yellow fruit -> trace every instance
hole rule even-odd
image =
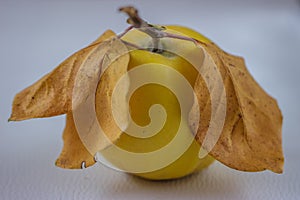
[[[138,88],[131,96],[129,102],[130,115],[135,123],[140,126],[146,126],[152,122],[148,113],[151,106],[159,104],[165,109],[166,119],[162,129],[156,134],[150,137],[144,138],[144,133],[133,128],[135,136],[123,133],[120,138],[116,141],[115,146],[111,146],[105,149],[101,152],[102,156],[113,165],[120,169],[144,178],[155,180],[161,180],[178,178],[183,177],[206,167],[212,163],[214,159],[210,156],[200,159],[198,155],[201,146],[196,142],[188,124],[188,113],[193,103],[193,98],[187,94],[184,88],[178,92],[187,97],[184,105],[179,105],[178,97],[166,86],[153,83],[149,83]],[[145,50],[134,50],[130,52],[130,62],[128,67],[128,71],[142,66],[146,67],[146,74],[141,74],[137,77],[128,75],[132,83],[138,79],[156,78],[164,80],[167,84],[180,88],[183,87],[172,75],[172,69],[178,72],[193,86],[198,75],[196,69],[184,58],[169,51],[164,51],[160,53],[156,53]],[[151,42],[151,38],[144,33],[137,30],[133,30],[125,35],[122,39],[128,42],[144,48],[148,47]],[[193,42],[169,38],[161,40],[162,48],[170,49],[179,47],[186,53],[196,48]],[[179,34],[191,37],[203,42],[209,42],[209,40],[200,34],[190,29],[179,26],[165,26],[168,32],[175,34]],[[161,149],[173,141],[177,134],[178,140],[164,153],[158,153]],[[152,119],[160,118],[163,111],[159,110],[151,114]],[[137,154],[144,155],[134,159],[130,156]],[[118,148],[123,149],[125,154],[122,153]],[[179,130],[180,121],[183,127]],[[180,106],[184,107],[183,113]],[[148,132],[154,131],[149,128]],[[154,155],[150,153],[157,151]]]
[[[264,92],[249,73],[242,58],[225,52],[207,38],[193,30],[180,26],[164,26],[149,24],[138,15],[138,11],[130,5],[119,9],[130,17],[126,20],[130,25],[124,32],[117,35],[109,29],[89,46],[78,51],[64,61],[50,73],[17,94],[14,99],[10,121],[17,121],[35,118],[49,117],[66,114],[66,126],[63,133],[64,147],[55,165],[63,168],[76,169],[92,166],[96,162],[95,153],[101,161],[98,153],[102,154],[113,166],[132,174],[149,179],[158,180],[179,178],[206,167],[215,159],[209,156],[199,159],[206,155],[196,141],[202,141],[207,151],[222,163],[234,169],[242,171],[262,171],[267,169],[277,173],[283,173],[282,132],[282,115],[275,99]],[[201,108],[201,119],[199,112]],[[105,139],[103,133],[107,134]]]
[[[192,29],[191,29],[187,27],[175,25],[169,25],[164,27],[168,28],[167,29],[167,30],[171,29],[170,30],[176,31],[176,33],[181,34],[184,36],[187,36],[202,42],[205,43],[211,42],[208,38]]]

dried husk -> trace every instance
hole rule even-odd
[[[211,68],[211,70],[218,70],[222,77],[226,93],[226,116],[223,131],[209,154],[222,163],[232,168],[243,171],[261,171],[267,169],[277,173],[282,173],[283,169],[282,132],[282,115],[276,101],[263,90],[253,78],[248,71],[242,58],[226,53],[213,43],[208,43],[202,46],[213,62],[213,65],[216,69]],[[210,125],[211,111],[211,101],[209,92],[202,77],[199,74],[194,87],[198,100],[200,108],[201,118],[196,138],[200,143],[204,149],[209,148],[203,140]],[[192,113],[199,111],[190,111]],[[213,79],[215,77],[208,77]]]
[[[89,46],[75,53],[68,58],[64,61],[51,72],[42,78],[32,85],[18,93],[15,97],[13,103],[12,113],[8,121],[17,121],[29,119],[33,118],[37,118],[50,117],[68,113],[72,111],[72,95],[74,83],[75,78],[78,71],[85,59],[89,54],[92,51],[103,41],[115,35],[110,29],[103,34]]]
[[[35,83],[19,93],[15,96],[13,104],[12,113],[9,121],[17,121],[34,118],[40,118],[66,114],[66,126],[63,133],[64,147],[59,157],[56,162],[56,165],[63,168],[78,169],[83,166],[87,167],[95,164],[94,156],[97,151],[108,145],[110,141],[116,140],[122,132],[113,123],[112,115],[109,109],[96,110],[97,119],[102,123],[104,127],[112,127],[111,131],[106,131],[107,135],[106,143],[99,142],[99,136],[91,132],[86,132],[87,138],[82,138],[83,136],[79,134],[74,121],[74,113],[77,118],[79,110],[85,102],[83,101],[90,96],[74,96],[73,92],[76,76],[83,74],[82,79],[87,77],[91,74],[85,74],[82,71],[89,60],[93,60],[93,52],[102,51],[97,54],[99,61],[98,65],[99,69],[97,73],[104,73],[99,82],[99,86],[94,93],[94,97],[96,98],[96,102],[102,104],[100,107],[110,108],[111,96],[114,84],[119,77],[126,72],[129,59],[129,55],[125,53],[124,46],[115,46],[121,43],[112,42],[112,37],[116,36],[112,31],[108,30],[89,46],[77,52],[68,58],[51,72]],[[103,68],[104,63],[111,65],[106,72]],[[123,55],[120,56],[115,49],[123,49]],[[98,81],[99,76],[96,74],[91,82]],[[90,91],[77,91],[80,93],[90,95]],[[93,126],[96,122],[87,125]],[[79,85],[81,80],[76,80]],[[94,71],[90,71],[86,73],[94,73]],[[119,39],[114,38],[114,42]],[[75,101],[76,105],[72,105]]]

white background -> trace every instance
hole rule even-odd
[[[300,3],[295,0],[283,0],[221,1],[148,1],[61,1],[57,0],[51,1],[10,1],[0,0],[0,199],[159,199],[300,199],[300,138],[299,133],[300,113],[299,99],[300,69]],[[285,170],[281,176],[270,172],[252,173],[238,172],[216,162],[207,170],[183,179],[164,182],[150,182],[109,169],[98,164],[85,170],[65,170],[55,167],[54,163],[62,147],[61,133],[64,127],[64,116],[45,119],[38,119],[15,123],[6,121],[10,114],[12,101],[15,94],[51,70],[72,53],[86,45],[107,29],[112,29],[118,33],[126,28],[125,16],[116,11],[118,7],[127,4],[137,5],[143,17],[152,23],[186,25],[203,33],[228,52],[243,56],[251,73],[267,92],[277,99],[284,115],[283,140],[285,159]]]

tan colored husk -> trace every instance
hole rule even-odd
[[[67,113],[72,111],[72,95],[74,84],[75,78],[78,70],[90,52],[96,48],[98,44],[107,39],[115,35],[110,29],[103,34],[96,40],[87,47],[75,53],[68,58],[64,61],[57,67],[53,71],[46,75],[35,83],[27,88],[18,93],[15,97],[13,103],[12,113],[8,121],[17,121],[29,119],[34,118],[39,118],[55,116]]]
[[[78,133],[74,122],[72,102],[74,83],[80,69],[87,59],[91,59],[89,55],[101,45],[102,51],[101,65],[99,62],[100,69],[105,62],[112,63],[107,71],[101,70],[104,74],[100,80],[96,93],[96,102],[103,104],[97,107],[103,108],[103,106],[108,109],[97,110],[97,118],[105,128],[110,127],[112,131],[105,131],[111,135],[106,135],[109,141],[113,141],[118,138],[122,131],[117,128],[113,121],[110,109],[111,95],[114,85],[120,76],[126,72],[129,59],[129,55],[125,54],[116,58],[119,55],[114,55],[115,50],[111,51],[111,42],[110,38],[116,36],[112,31],[108,30],[95,41],[87,47],[77,52],[68,58],[51,72],[35,83],[19,93],[15,96],[13,104],[12,113],[9,121],[17,121],[34,118],[40,118],[66,114],[66,126],[63,134],[64,146],[62,151],[56,162],[57,166],[65,168],[76,169],[80,168],[84,165],[87,167],[95,164],[94,155],[99,149],[106,147],[109,143],[99,145],[99,141],[95,135],[86,133],[90,137],[83,139],[88,144],[83,144],[82,138]],[[78,104],[86,99],[79,97],[77,103]],[[114,46],[114,48],[123,48]],[[76,109],[76,115],[78,111]]]
[[[75,125],[72,112],[71,112],[66,115],[66,125],[63,133],[63,137],[64,145],[62,150],[59,156],[56,161],[55,165],[63,168],[74,169],[79,169],[83,167],[83,165],[86,167],[92,166],[95,162],[94,156],[88,151],[80,138]]]
[[[214,63],[214,65],[221,74],[225,88],[226,94],[226,116],[223,130],[215,145],[209,153],[213,157],[224,164],[232,168],[243,171],[261,171],[267,169],[277,173],[282,173],[283,169],[282,135],[281,131],[282,125],[282,117],[281,112],[275,100],[271,97],[260,87],[247,70],[243,58],[228,54],[212,43],[208,43],[202,47]],[[209,92],[202,77],[198,76],[194,87],[200,107],[201,119],[196,138],[205,150],[207,148],[203,142],[210,124],[211,110],[211,101]],[[191,111],[191,113],[199,111]]]

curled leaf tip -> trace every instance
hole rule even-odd
[[[72,113],[68,113],[66,117],[66,126],[64,130],[63,136],[64,144],[62,151],[59,156],[55,163],[55,165],[62,168],[75,169],[81,169],[82,165],[82,162],[85,162],[85,166],[87,167],[92,166],[95,162],[94,157],[86,148],[82,142],[77,132]]]

